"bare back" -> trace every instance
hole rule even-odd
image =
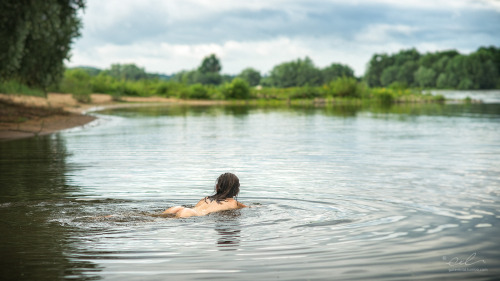
[[[173,207],[163,212],[169,214],[174,214],[179,217],[203,216],[211,213],[221,211],[237,209],[247,207],[243,204],[239,202],[232,198],[228,198],[222,201],[218,202],[215,200],[211,200],[207,198],[203,198],[198,202],[194,208]]]
[[[232,198],[224,199],[226,200],[218,202],[215,200],[211,200],[207,198],[203,198],[205,199],[200,200],[197,204],[193,209],[198,212],[204,214],[220,211],[236,209],[242,208],[246,206],[238,202]]]

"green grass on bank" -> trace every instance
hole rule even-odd
[[[245,80],[238,78],[233,79],[232,82],[220,85],[205,85],[199,84],[189,85],[177,82],[154,79],[148,79],[135,81],[125,80],[118,80],[106,75],[90,76],[85,72],[80,71],[68,70],[60,83],[49,88],[49,92],[71,93],[80,102],[90,102],[90,93],[97,93],[110,94],[116,101],[125,96],[143,97],[159,96],[186,99],[221,100],[231,100],[235,103],[241,102],[255,104],[288,104],[292,105],[311,104],[359,104],[368,102],[373,103],[406,103],[429,102],[442,102],[446,99],[441,95],[434,96],[429,93],[424,93],[418,89],[409,89],[396,84],[386,88],[370,88],[364,83],[348,77],[343,77],[319,87],[308,86],[284,88],[260,87],[250,87]],[[44,96],[44,91],[31,88],[15,81],[2,81],[0,85],[0,92],[10,94],[20,94],[38,96]]]
[[[4,81],[0,82],[0,93],[8,94],[12,94],[27,95],[32,96],[45,97],[45,94],[43,90],[38,89],[29,87],[30,86],[25,85],[14,80],[9,80],[11,81]]]

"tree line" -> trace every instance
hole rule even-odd
[[[477,51],[467,55],[461,54],[455,50],[440,51],[421,54],[416,49],[402,50],[397,53],[391,55],[385,54],[374,54],[368,64],[364,79],[370,87],[387,87],[394,84],[406,87],[436,88],[439,89],[460,89],[464,90],[477,89],[487,89],[500,88],[500,48],[492,47],[480,47]]]
[[[290,87],[313,86],[319,86],[330,82],[341,77],[354,77],[354,72],[349,66],[337,63],[333,63],[329,66],[321,69],[316,67],[313,62],[309,57],[279,64],[274,67],[267,76],[263,76],[259,71],[251,67],[246,68],[235,76],[220,74],[222,67],[219,59],[214,53],[204,58],[200,66],[196,69],[188,71],[182,71],[173,75],[172,80],[175,81],[188,84],[194,84],[198,83],[207,85],[219,85],[230,81],[236,77],[243,79],[251,86],[257,86],[285,88]]]
[[[256,99],[289,101],[319,98],[332,101],[336,99],[358,100],[369,99],[385,102],[412,102],[443,101],[443,96],[424,95],[417,90],[394,87],[388,88],[369,88],[366,83],[355,78],[351,69],[336,63],[323,69],[316,69],[310,59],[306,58],[280,64],[275,67],[269,76],[261,77],[258,71],[250,69],[244,69],[239,75],[233,76],[219,74],[222,68],[219,58],[212,54],[203,59],[199,67],[190,71],[182,71],[170,77],[149,73],[134,64],[113,64],[109,69],[101,70],[94,68],[78,68],[68,69],[60,83],[49,87],[49,91],[58,92],[72,93],[74,97],[83,102],[90,101],[90,93],[103,93],[112,95],[117,101],[123,96],[159,96],[186,99]],[[266,83],[277,86],[261,86]]]

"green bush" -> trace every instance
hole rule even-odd
[[[294,88],[292,92],[289,97],[291,98],[289,99],[312,99],[317,98],[322,96],[322,94],[318,88],[314,87],[304,86],[305,87],[300,87]]]
[[[153,89],[154,94],[158,95],[159,96],[171,97],[178,96],[180,91],[187,87],[187,85],[185,84],[173,81],[157,81],[155,82],[157,83],[153,84],[154,91]]]
[[[155,89],[155,94],[161,96],[168,96],[171,90],[170,89],[168,84],[166,83],[158,83]]]
[[[433,100],[439,102],[444,102],[446,100],[444,96],[440,94],[433,96]]]
[[[117,89],[118,83],[115,78],[105,74],[106,73],[101,72],[100,74],[94,77],[91,77],[91,81],[90,81],[92,89],[92,92],[97,93],[110,94],[112,95],[117,93]]]
[[[371,91],[372,97],[382,103],[387,104],[392,103],[395,99],[394,91],[386,88],[373,88]]]
[[[90,83],[90,78],[89,74],[85,71],[81,69],[71,69],[65,71],[64,76],[60,84],[60,90],[65,93],[71,93],[75,99],[81,102],[86,102],[84,103],[90,102],[90,95],[92,91],[92,87]]]
[[[337,97],[342,97],[361,98],[363,94],[364,87],[354,78],[350,77],[341,77],[331,82],[328,86],[328,91],[332,96]]]
[[[209,98],[208,91],[203,85],[199,84],[194,84],[189,88],[188,97],[194,99],[207,99]]]
[[[227,84],[223,91],[224,97],[227,99],[248,99],[250,96],[250,88],[247,82],[244,80],[240,78],[236,78],[229,84]]]
[[[397,90],[404,90],[408,89],[408,84],[405,82],[401,82],[398,81],[391,83],[389,86],[390,89]]]
[[[45,95],[44,91],[35,88],[31,88],[28,86],[15,80],[9,80],[7,81],[1,81],[0,84],[0,93],[9,94],[19,94],[44,97]]]

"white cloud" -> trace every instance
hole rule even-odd
[[[293,41],[288,38],[279,38],[268,41],[252,41],[246,42],[228,41],[222,44],[171,44],[164,42],[158,45],[149,43],[139,43],[131,45],[115,45],[109,44],[97,47],[89,52],[74,51],[73,59],[69,62],[68,66],[89,65],[106,68],[113,63],[135,63],[140,66],[145,66],[147,71],[153,72],[172,73],[182,70],[189,70],[197,67],[205,56],[214,53],[221,59],[224,73],[238,74],[245,67],[254,67],[264,72],[268,71],[276,64],[295,58],[308,56],[313,50],[303,47],[301,42]]]
[[[437,9],[445,7],[449,9],[476,8],[482,8],[495,6],[495,1],[497,5],[499,0],[436,0],[432,1],[418,0],[407,0],[403,1],[399,0],[365,0],[357,2],[370,3],[376,3],[385,4],[393,6],[408,7],[414,8]]]
[[[139,43],[131,45],[113,45],[109,44],[97,47],[89,52],[79,53],[77,49],[68,66],[89,65],[107,69],[112,63],[134,63],[141,67],[145,67],[148,72],[157,72],[170,74],[183,70],[190,70],[198,67],[204,57],[214,52],[220,58],[223,69],[223,73],[236,74],[248,66],[258,69],[263,74],[268,73],[276,64],[309,56],[318,67],[325,67],[333,63],[347,64],[354,69],[357,75],[363,74],[366,63],[374,52],[397,51],[405,46],[397,44],[381,44],[369,46],[335,39],[328,41],[318,38],[293,39],[281,37],[272,40],[258,41],[228,41],[221,44],[175,44],[163,43],[156,45],[149,43]]]
[[[362,31],[355,35],[355,40],[360,43],[368,44],[379,43],[390,42],[394,41],[394,36],[398,36],[402,35],[406,36],[410,36],[419,28],[406,25],[402,25],[378,24],[374,24],[368,26]]]
[[[421,51],[433,51],[448,49],[471,51],[482,45],[500,45],[500,32],[496,27],[500,22],[499,9],[499,0],[440,0],[436,1],[362,0],[353,1],[327,0],[320,1],[290,0],[265,1],[261,0],[236,1],[230,0],[173,0],[169,1],[151,0],[110,0],[104,1],[88,0],[84,20],[83,37],[76,41],[69,66],[85,65],[107,68],[113,63],[135,63],[150,72],[170,73],[197,68],[204,56],[214,53],[221,58],[224,73],[235,74],[247,67],[253,67],[264,73],[279,63],[309,56],[320,68],[337,61],[351,66],[358,75],[362,75],[366,64],[374,53],[391,53],[414,47]]]

